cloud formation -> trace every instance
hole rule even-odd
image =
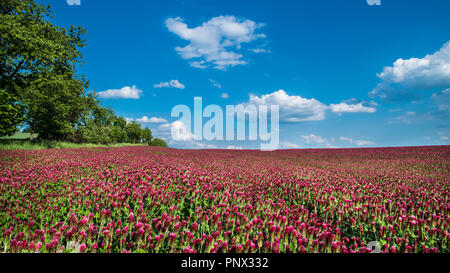
[[[127,86],[123,87],[120,89],[109,89],[105,91],[99,92],[97,94],[100,98],[109,99],[113,98],[134,99],[139,99],[140,95],[143,91],[139,89],[134,85],[131,87]]]
[[[214,149],[218,147],[211,143],[206,143],[194,141],[194,136],[188,129],[185,124],[181,121],[174,121],[176,122],[162,124],[154,131],[159,135],[163,135],[167,139],[169,139],[169,144],[180,145],[184,148],[193,149]]]
[[[163,82],[154,85],[154,88],[173,88],[184,89],[185,87],[186,86],[177,80],[172,80],[168,82]]]
[[[153,117],[149,118],[145,115],[141,118],[136,119],[137,122],[142,123],[167,123],[167,120],[166,120],[162,118]]]
[[[330,104],[330,108],[332,112],[337,113],[373,113],[377,112],[375,106],[378,105],[374,102],[366,103],[361,102],[357,102],[355,101],[357,100],[353,99],[346,102],[342,102],[338,104]]]
[[[390,99],[390,97],[395,96],[397,91],[399,91],[406,95],[413,96],[407,91],[422,90],[428,90],[436,88],[441,88],[450,87],[450,41],[449,41],[443,45],[439,51],[421,58],[416,58],[404,59],[400,58],[395,61],[392,66],[384,67],[382,72],[376,75],[382,80],[368,95],[375,98],[377,96],[383,99]],[[411,99],[413,98],[407,97],[404,99]]]
[[[188,129],[185,124],[181,121],[176,121],[170,124],[171,132],[171,138],[176,141],[188,141],[193,140],[194,136]]]
[[[234,50],[240,50],[243,44],[251,42],[259,38],[265,38],[265,35],[256,33],[257,30],[265,25],[249,20],[241,20],[233,16],[219,16],[213,18],[199,26],[191,28],[179,17],[173,18],[169,18],[164,22],[169,31],[175,34],[182,39],[190,43],[183,47],[179,46],[175,48],[176,52],[184,59],[191,60],[190,65],[197,68],[205,68],[211,66],[216,69],[225,70],[229,67],[248,64],[241,54]]]
[[[301,148],[301,146],[297,144],[288,142],[289,141],[284,141],[280,143],[280,145],[282,148],[291,149],[296,149]]]
[[[334,146],[327,140],[327,139],[315,134],[312,134],[308,135],[301,135],[301,137],[307,144],[311,144],[320,147],[326,147],[330,148]]]
[[[363,140],[355,140],[351,138],[341,136],[339,139],[342,141],[346,141],[353,144],[353,143],[357,145],[358,146],[363,146],[374,145],[375,143],[371,141]]]
[[[317,121],[325,119],[325,113],[327,106],[313,98],[309,99],[304,98],[300,96],[293,96],[289,95],[283,90],[279,90],[272,93],[259,96],[250,95],[249,103],[257,105],[279,105],[280,117],[280,122],[296,122]]]
[[[231,150],[241,150],[244,148],[241,146],[230,145],[226,147],[226,149]]]

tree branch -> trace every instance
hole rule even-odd
[[[9,76],[10,78],[15,76],[21,68],[25,60],[23,58],[19,63],[16,68]]]

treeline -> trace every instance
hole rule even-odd
[[[32,0],[0,0],[0,9],[0,136],[8,136],[13,134],[21,128],[30,133],[31,139],[35,133],[43,140],[69,141],[80,143],[146,143],[150,145],[167,146],[164,140],[152,137],[151,130],[147,128],[143,129],[140,124],[133,122],[128,122],[122,117],[116,116],[113,110],[103,107],[94,92],[87,91],[89,83],[84,76],[77,74],[77,68],[83,61],[80,49],[86,46],[86,41],[83,37],[86,31],[79,26],[70,26],[68,29],[53,25],[49,20],[53,17],[49,6],[44,6]]]

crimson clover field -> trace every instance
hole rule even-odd
[[[280,150],[272,152],[245,150],[182,150],[140,146],[117,148],[52,149],[28,151],[0,151],[0,252],[177,252],[255,252],[320,252],[335,253],[368,252],[367,243],[377,241],[382,252],[450,252],[449,204],[450,170],[450,146],[386,148]]]

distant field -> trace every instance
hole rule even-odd
[[[153,253],[236,252],[256,253],[275,252],[322,252],[335,253],[370,252],[377,243],[380,251],[385,253],[408,252],[449,252],[450,222],[450,146],[384,148],[281,150],[270,152],[246,150],[184,150],[142,146],[140,147],[37,150],[31,151],[0,151],[0,252],[149,252]]]
[[[105,144],[83,143],[80,144],[69,142],[52,141],[34,142],[26,141],[20,142],[15,141],[9,142],[4,143],[0,142],[0,150],[31,150],[54,149],[77,148],[83,148],[106,147],[116,147],[137,146],[145,146],[146,144],[121,143],[111,144]]]
[[[30,133],[22,133],[18,132],[11,136],[0,137],[0,140],[25,140],[29,139],[30,135]],[[38,136],[38,134],[35,134],[34,133],[33,138],[37,138]]]
[[[0,138],[0,150],[35,150],[55,148],[81,148],[104,147],[113,147],[136,146],[141,146],[146,144],[121,143],[115,144],[108,144],[104,145],[100,144],[84,143],[79,144],[77,143],[54,141],[42,141],[36,140],[38,134],[33,134],[34,141],[29,141],[30,133],[16,133],[14,135]]]
[[[52,149],[76,148],[83,148],[106,147],[116,147],[137,146],[145,146],[146,144],[121,143],[113,144],[102,144],[84,143],[80,144],[68,142],[49,141],[33,143],[28,141],[20,143],[15,142],[11,143],[0,143],[0,150],[29,150]]]

